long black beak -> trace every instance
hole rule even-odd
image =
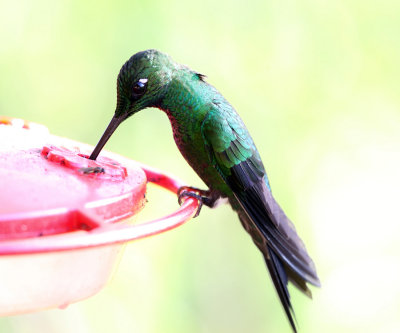
[[[104,146],[117,128],[125,118],[126,117],[118,117],[114,116],[111,120],[104,133],[93,151],[90,156],[89,159],[93,160],[97,160],[96,159]]]

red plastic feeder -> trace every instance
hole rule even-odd
[[[0,270],[1,274],[0,295],[0,315],[10,315],[54,307],[63,307],[71,303],[90,296],[100,290],[108,281],[123,243],[157,234],[179,226],[194,216],[198,207],[198,202],[192,198],[187,198],[177,211],[167,216],[150,222],[132,225],[132,219],[145,205],[146,184],[149,180],[175,193],[182,183],[158,171],[111,153],[102,154],[95,162],[86,158],[93,147],[70,140],[50,135],[46,127],[16,119],[0,117]]]

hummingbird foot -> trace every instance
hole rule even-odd
[[[200,213],[202,206],[205,205],[211,208],[215,206],[217,202],[220,197],[217,193],[217,192],[209,190],[203,190],[196,188],[187,186],[183,186],[178,189],[177,195],[178,193],[178,202],[181,206],[182,202],[182,198],[185,197],[191,197],[197,199],[199,203],[199,206],[195,215],[194,214],[194,218],[198,216]]]

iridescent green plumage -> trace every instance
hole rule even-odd
[[[262,162],[254,143],[243,122],[235,110],[216,89],[204,80],[204,76],[193,71],[187,67],[176,63],[168,56],[156,50],[147,50],[134,55],[122,67],[117,80],[118,97],[117,108],[110,124],[91,156],[94,160],[108,139],[121,122],[138,111],[147,107],[157,107],[166,112],[171,122],[175,141],[183,156],[210,189],[204,193],[203,202],[212,207],[219,198],[227,198],[233,209],[237,212],[242,223],[263,255],[275,286],[292,328],[296,331],[295,324],[292,315],[293,311],[287,286],[289,280],[308,296],[312,296],[306,282],[319,286],[319,282],[314,265],[292,224],[272,196],[267,176]]]

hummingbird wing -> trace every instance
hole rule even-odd
[[[246,214],[239,214],[243,224],[249,227],[248,231],[257,245],[263,253],[272,278],[286,312],[293,326],[293,321],[290,314],[291,306],[287,286],[288,278],[301,290],[311,297],[311,293],[305,282],[318,286],[320,285],[314,264],[307,252],[293,225],[271,194],[270,187],[263,164],[256,148],[242,120],[233,108],[225,101],[213,101],[214,105],[207,115],[202,124],[202,134],[210,154],[211,162],[231,189],[236,199]],[[263,245],[256,242],[254,232],[263,237]],[[251,232],[252,227],[255,231]]]

